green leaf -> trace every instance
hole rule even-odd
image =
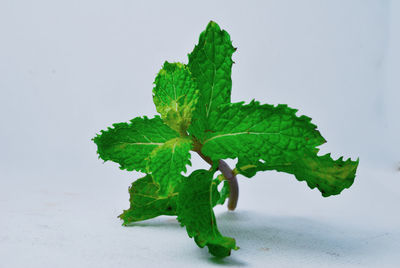
[[[199,138],[207,128],[207,121],[212,111],[222,104],[230,103],[231,89],[232,83],[231,79],[232,55],[235,50],[232,44],[229,34],[225,31],[220,29],[217,23],[211,21],[208,25],[205,31],[200,34],[199,42],[195,47],[192,53],[188,55],[189,61],[188,66],[198,86],[200,95],[196,111],[196,116],[190,128],[190,132]]]
[[[98,148],[99,157],[105,161],[111,160],[112,161],[120,164],[120,168],[130,171],[135,170],[145,172],[147,171],[147,160],[153,150],[163,145],[167,141],[180,135],[162,122],[162,120],[159,116],[152,119],[137,117],[130,121],[130,123],[121,123],[113,124],[113,128],[108,128],[107,130],[103,131],[93,139]]]
[[[189,237],[193,237],[197,245],[202,248],[206,246],[208,247],[210,253],[216,256],[221,257],[229,256],[232,249],[237,250],[235,239],[222,236],[218,230],[214,213],[212,207],[213,202],[212,197],[213,172],[202,170],[196,170],[188,177],[184,179],[179,191],[177,207],[178,219],[186,228]]]
[[[229,199],[230,191],[230,186],[228,181],[226,180],[224,180],[222,189],[221,189],[220,193],[220,197],[217,201],[217,204],[223,205],[225,202],[228,197]]]
[[[178,192],[173,192],[166,196],[162,197],[158,195],[159,189],[159,185],[155,183],[151,175],[146,175],[146,176],[135,181],[129,189],[130,197],[130,208],[126,210],[119,216],[123,221],[123,225],[156,217],[162,215],[176,215],[176,207]]]
[[[173,192],[175,188],[182,178],[181,172],[186,172],[186,165],[191,165],[190,158],[190,152],[192,145],[191,139],[187,137],[180,137],[169,140],[161,146],[152,151],[148,163],[148,173],[152,174],[154,181],[160,185],[160,189],[159,194],[163,196]]]
[[[299,157],[298,152],[303,150],[310,151],[316,150],[316,147],[325,142],[320,133],[316,130],[316,126],[310,123],[311,119],[304,116],[299,117],[295,116],[296,110],[290,108],[285,105],[279,105],[275,107],[271,105],[261,105],[253,100],[250,104],[236,103],[222,106],[219,110],[214,111],[210,116],[210,121],[209,130],[203,140],[202,153],[214,160],[230,158],[242,158],[255,161],[261,159],[270,164],[279,164],[293,161]]]
[[[163,67],[158,74],[155,80],[155,86],[153,90],[153,100],[156,106],[157,111],[160,113],[165,123],[175,130],[180,133],[185,133],[192,119],[192,115],[198,98],[198,91],[195,83],[192,78],[188,67],[180,63],[171,63],[165,62]]]
[[[229,197],[230,193],[230,188],[229,183],[222,174],[217,177],[217,178],[213,180],[212,185],[212,202],[213,200],[212,206],[214,207],[217,205],[222,205],[224,204],[226,199]],[[219,191],[218,192],[218,187],[221,183],[222,182],[223,182],[223,186],[221,190]]]
[[[302,152],[296,160],[278,165],[271,165],[266,162],[257,161],[253,162],[243,159],[239,159],[237,166],[238,173],[250,177],[254,176],[257,171],[273,170],[294,174],[299,181],[306,181],[308,186],[312,189],[317,187],[324,197],[340,194],[343,189],[348,188],[353,184],[356,171],[359,161],[352,161],[349,159],[343,162],[343,156],[335,161],[331,158],[330,153],[319,157],[316,153]]]
[[[344,163],[341,158],[335,161],[328,155],[321,157],[317,156],[318,146],[325,142],[320,133],[316,130],[316,126],[310,123],[311,119],[304,116],[296,117],[296,110],[289,108],[285,105],[279,105],[275,107],[270,105],[260,105],[257,101],[246,105],[239,103],[224,106],[217,112],[212,114],[210,119],[213,119],[210,129],[205,138],[202,150],[203,154],[213,159],[238,158],[237,172],[250,177],[260,170],[275,170],[294,174],[299,181],[305,180],[311,189],[317,187],[321,192],[323,196],[328,196],[338,194],[345,188],[350,187],[353,183],[358,162],[348,160]]]

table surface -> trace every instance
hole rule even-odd
[[[328,267],[332,266],[349,267],[396,267],[400,262],[400,217],[398,211],[400,200],[400,174],[395,170],[371,170],[360,165],[355,185],[338,196],[323,199],[316,190],[310,191],[304,182],[297,182],[292,176],[275,172],[264,172],[251,179],[240,177],[240,201],[236,211],[229,213],[223,205],[215,209],[219,228],[223,234],[235,238],[240,249],[232,252],[231,256],[222,260],[211,257],[205,249],[199,249],[173,217],[163,216],[127,227],[122,227],[117,215],[128,206],[127,188],[129,178],[110,179],[108,174],[87,174],[87,179],[57,174],[45,177],[21,178],[22,174],[12,174],[1,180],[0,195],[0,256],[2,268],[27,267],[153,267],[162,262],[165,267],[210,267],[222,266],[275,267]],[[110,171],[111,167],[104,167],[103,171]]]

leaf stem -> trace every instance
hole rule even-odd
[[[221,172],[222,174],[228,182],[230,187],[230,193],[227,206],[229,210],[235,210],[238,201],[239,189],[237,180],[236,175],[225,161],[221,160],[219,160],[219,164],[218,168]],[[212,166],[213,164],[212,160],[201,152],[200,146],[196,146],[197,145],[196,143],[194,150],[194,151],[198,153],[200,157]]]
[[[236,208],[238,200],[239,193],[239,189],[237,180],[236,176],[233,172],[232,170],[226,162],[222,160],[219,160],[219,169],[226,179],[228,180],[230,188],[230,195],[228,201],[228,206],[227,204],[228,209],[233,211]]]
[[[212,160],[210,160],[212,159],[208,157],[203,154],[202,153],[199,149],[199,151],[196,150],[196,151],[202,159],[206,161],[206,162],[212,166],[213,164]]]

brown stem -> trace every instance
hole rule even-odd
[[[211,158],[208,157],[203,154],[202,153],[200,150],[198,151],[196,151],[202,159],[206,161],[206,162],[212,166],[213,164]]]
[[[236,208],[238,200],[239,190],[238,184],[236,176],[233,172],[232,170],[226,162],[222,160],[219,160],[219,169],[226,179],[228,180],[230,188],[230,195],[228,201],[228,206],[227,204],[228,209],[233,211]]]
[[[219,166],[218,168],[224,176],[228,181],[230,188],[230,193],[227,206],[229,210],[235,210],[235,209],[237,205],[239,192],[238,184],[236,176],[233,172],[232,170],[226,162],[222,160],[219,160]],[[208,157],[202,154],[201,150],[197,147],[195,150],[203,160],[204,160],[212,166],[212,160]]]

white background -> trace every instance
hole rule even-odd
[[[0,9],[0,267],[155,267],[161,264],[165,267],[216,266],[232,265],[254,267],[323,267],[327,266],[398,267],[400,260],[400,149],[399,132],[400,6],[400,1],[316,1],[126,1],[41,0],[33,1],[1,0]],[[172,217],[162,217],[124,228],[116,217],[129,206],[127,189],[131,182],[142,175],[119,170],[117,164],[105,163],[97,159],[96,146],[89,140],[98,132],[114,123],[127,121],[137,116],[156,114],[151,92],[155,75],[165,60],[185,62],[209,20],[214,20],[230,34],[237,51],[234,55],[232,101],[249,101],[254,98],[263,103],[286,103],[311,117],[328,142],[321,147],[321,153],[332,152],[333,157],[361,158],[355,184],[338,196],[324,198],[315,190],[309,190],[305,183],[296,181],[293,176],[274,172],[261,173],[251,180],[240,177],[240,199],[237,211],[229,214],[224,206],[216,209],[219,228],[223,234],[235,237],[240,249],[224,260],[218,260],[209,256],[206,249],[200,250]],[[193,167],[207,167],[198,157],[193,156]]]

